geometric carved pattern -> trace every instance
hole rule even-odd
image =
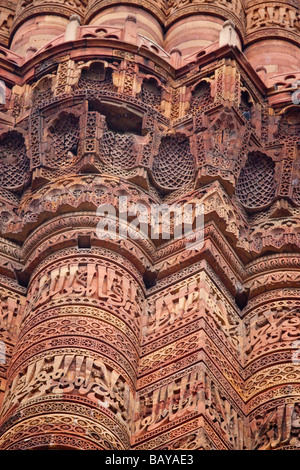
[[[236,194],[240,201],[246,208],[253,209],[263,207],[271,202],[275,195],[275,183],[274,179],[275,165],[273,161],[268,157],[257,152],[249,155],[245,166],[241,171],[236,187]]]
[[[76,160],[79,140],[79,119],[71,114],[62,113],[50,128],[51,141],[51,145],[54,151],[51,152],[51,156],[47,156],[46,164],[54,168],[58,166],[62,167],[71,165]]]
[[[159,110],[161,102],[161,92],[157,85],[156,81],[153,80],[153,79],[149,79],[151,80],[144,81],[142,86],[142,90],[141,97],[142,101],[148,104],[154,108]]]
[[[189,139],[181,140],[177,138],[163,137],[161,143],[159,153],[154,159],[152,171],[153,177],[156,183],[163,189],[172,190],[180,188],[193,180],[195,173],[194,159],[190,151]]]
[[[30,174],[29,173],[29,160],[26,154],[26,149],[23,136],[19,133],[13,131],[1,136],[0,141],[0,183],[3,188],[14,191],[17,191],[24,188],[24,186],[28,183]]]
[[[186,450],[299,449],[300,389],[300,273],[300,223],[299,106],[294,104],[300,79],[295,48],[299,26],[298,0],[157,0],[128,0],[130,16],[118,0],[59,0],[28,0],[20,1],[14,18],[15,1],[0,0],[5,14],[0,13],[0,44],[11,44],[11,50],[0,47],[0,449]],[[98,237],[98,207],[110,203],[117,209],[120,194],[128,198],[129,209],[141,204],[148,208],[199,203],[205,211],[202,249],[174,236],[175,220],[162,217],[154,234],[166,235],[169,223],[171,235],[168,240],[142,236],[151,232],[150,224],[135,237]],[[138,233],[131,220],[110,218],[109,229],[129,228],[129,234]],[[80,25],[77,15],[92,19],[92,24]],[[278,57],[272,61],[273,45]]]
[[[42,79],[38,82],[38,83],[34,88],[32,92],[32,96],[33,106],[37,106],[42,105],[45,101],[50,99],[52,96],[52,82],[51,77],[46,77]]]
[[[136,156],[133,147],[135,141],[134,136],[135,135],[126,133],[125,134],[109,130],[106,125],[101,145],[101,149],[100,154],[101,158],[105,164],[111,166],[115,165],[122,168],[131,168],[136,162]]]
[[[106,90],[115,91],[115,88],[113,84],[112,75],[112,69],[108,68],[106,70],[101,62],[94,62],[89,69],[83,69],[81,75],[80,79],[78,83],[78,88],[83,89],[93,89],[98,88],[102,90]]]
[[[193,92],[192,97],[190,108],[190,113],[195,114],[201,109],[212,103],[211,90],[210,84],[204,81],[199,83],[196,87]]]

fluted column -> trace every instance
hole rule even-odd
[[[249,421],[249,428],[250,448],[257,450],[290,449],[299,449],[299,421],[300,413],[299,400],[300,382],[299,359],[299,327],[300,323],[299,308],[299,291],[296,279],[300,260],[298,255],[286,254],[285,256],[279,255],[267,256],[250,264],[247,269],[249,279],[246,286],[250,289],[250,301],[244,310],[245,342],[244,356],[245,360],[245,387],[244,391]]]
[[[130,433],[138,359],[140,319],[143,302],[143,295],[139,273],[130,262],[113,252],[102,248],[83,249],[69,248],[52,254],[38,266],[31,277],[20,335],[11,366],[2,410],[0,447],[4,449],[17,449],[51,447],[85,449],[130,449]]]
[[[165,48],[168,52],[175,48],[179,48],[183,55],[189,55],[218,41],[224,20],[229,20],[235,25],[238,36],[238,44],[240,47],[244,31],[244,22],[245,16],[243,6],[240,0],[231,1],[223,0],[212,1],[208,0],[195,0],[191,2],[175,0],[168,5],[166,24],[168,28],[165,38]]]
[[[76,14],[83,18],[85,14],[86,4],[86,0],[65,2],[61,0],[50,0],[46,2],[39,0],[30,0],[23,2],[19,2],[11,29],[10,41],[11,45],[10,47],[12,51],[20,55],[25,55],[28,47],[35,47],[37,50],[58,36],[64,33],[69,19],[71,15]]]
[[[137,33],[150,39],[160,46],[163,44],[163,23],[165,19],[165,0],[156,1],[150,0],[143,2],[132,0],[129,2],[121,2],[102,0],[92,0],[87,10],[86,21],[87,24],[96,25],[105,25],[115,27],[124,28],[128,15],[135,16],[136,20],[136,27]],[[136,42],[132,40],[128,42]]]
[[[271,1],[252,0],[247,2],[246,9],[247,17],[245,54],[255,70],[264,67],[268,75],[279,73],[285,73],[298,70],[300,65],[300,59],[299,44],[300,18],[299,3],[297,0]]]

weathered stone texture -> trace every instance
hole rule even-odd
[[[300,159],[299,150],[300,110],[299,3],[295,0],[183,0],[81,1],[42,0],[0,1],[0,449],[212,449],[296,449],[300,447]],[[155,205],[203,204],[204,216],[204,242],[202,248],[187,249],[188,238],[176,238],[176,220],[170,220],[170,240],[161,239],[168,223],[164,218],[156,228],[156,237],[99,238],[99,205],[110,204],[119,211],[119,196],[127,196],[127,210],[140,203],[148,210]],[[128,228],[133,234],[132,216],[126,221],[118,219],[117,230]],[[145,231],[151,233],[147,214]],[[190,216],[193,224],[196,220],[195,209]]]

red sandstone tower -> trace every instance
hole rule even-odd
[[[110,0],[0,0],[0,299],[0,449],[175,449],[296,449],[300,447],[300,195],[299,114],[300,63],[299,44],[300,17],[299,0],[129,0],[125,2]],[[204,209],[204,243],[201,249],[187,249],[187,238],[175,238],[175,220],[171,220],[171,237],[98,237],[99,206],[111,204],[119,215],[119,196],[127,197],[127,210],[134,206],[201,204]],[[118,229],[131,223],[118,217]],[[161,236],[165,227],[161,220],[156,233]]]

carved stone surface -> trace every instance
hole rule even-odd
[[[170,1],[134,0],[127,2],[38,0],[0,1],[0,104],[0,449],[171,450],[194,450],[299,449],[300,403],[300,281],[299,64],[299,6],[295,0],[264,1],[214,0]],[[192,235],[177,236],[185,221],[175,217],[174,206],[181,212],[188,203],[192,208],[188,218]],[[99,235],[102,207],[115,209],[104,236]],[[170,217],[162,213],[153,229],[151,211],[154,206],[170,210]],[[196,232],[198,204],[203,212],[204,228]],[[143,214],[137,226],[136,213]]]

